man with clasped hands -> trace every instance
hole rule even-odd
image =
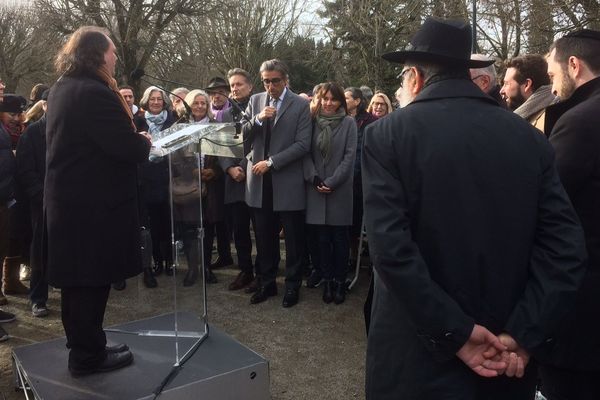
[[[527,122],[500,107],[470,80],[469,69],[483,67],[491,62],[470,60],[471,27],[462,21],[444,21],[427,18],[405,49],[384,55],[387,60],[403,64],[400,95],[402,108],[369,126],[365,133],[362,168],[366,225],[374,268],[374,294],[366,362],[366,397],[370,400],[451,399],[470,400],[493,399],[532,400],[536,385],[535,357],[550,346],[563,316],[569,312],[585,271],[586,255],[583,231],[556,172],[552,145]]]

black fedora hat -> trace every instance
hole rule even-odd
[[[441,20],[429,17],[410,40],[408,45],[404,49],[385,54],[381,57],[388,61],[400,63],[404,63],[408,60],[415,61],[422,61],[438,63],[449,65],[462,66],[470,68],[480,68],[488,66],[494,63],[494,60],[488,60],[482,61],[470,59],[472,43],[472,31],[470,25],[463,21],[451,20]]]
[[[217,89],[221,89],[221,88],[225,89],[229,92],[230,91],[230,87],[229,85],[223,78],[219,77],[215,77],[210,80],[208,85],[204,90],[207,92],[215,91]]]
[[[24,97],[14,94],[4,94],[3,99],[0,103],[0,112],[21,113],[25,111],[27,107],[27,101]]]

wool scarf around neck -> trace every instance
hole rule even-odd
[[[340,107],[334,115],[328,116],[324,116],[321,112],[316,118],[316,123],[320,129],[320,131],[317,137],[317,146],[326,164],[329,160],[331,151],[331,141],[332,131],[339,126],[346,115],[344,108]]]
[[[116,80],[111,76],[104,66],[101,66],[97,71],[98,76],[101,78],[116,95],[120,102],[122,107],[129,119],[129,121],[134,131],[136,131],[135,125],[133,121],[133,115],[131,109],[125,100],[119,92]]]
[[[167,110],[163,110],[158,114],[152,114],[148,111],[145,112],[145,117],[148,124],[149,130],[148,128],[149,133],[153,135],[161,131],[162,127],[165,122],[167,118],[168,114]]]
[[[218,109],[214,108],[211,104],[211,110],[214,118],[216,122],[223,122],[223,116],[224,112],[230,108],[232,108],[228,100],[221,109]]]

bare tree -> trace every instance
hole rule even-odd
[[[70,33],[83,25],[93,25],[105,27],[110,31],[119,55],[119,81],[130,83],[138,92],[139,82],[133,81],[129,75],[135,68],[145,68],[153,56],[160,38],[170,25],[178,16],[185,15],[199,17],[206,15],[214,10],[216,1],[206,0],[201,2],[196,0],[35,0],[37,8],[45,15],[56,30],[64,34]]]
[[[14,92],[25,83],[30,83],[34,81],[48,81],[52,75],[51,64],[47,61],[52,58],[57,40],[56,35],[46,32],[42,19],[33,9],[16,3],[5,3],[0,5],[0,75],[5,82],[7,87],[6,92]]]

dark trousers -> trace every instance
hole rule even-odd
[[[170,209],[168,201],[155,203],[146,203],[147,217],[146,223],[150,225],[145,228],[149,228],[152,240],[152,246],[153,258],[156,263],[168,262],[166,264],[172,264],[173,258],[171,240],[171,220]]]
[[[220,258],[224,261],[230,260],[232,258],[231,253],[231,249],[230,244],[231,240],[231,232],[226,221],[220,221],[215,223],[213,228],[215,232],[217,240],[217,251]],[[210,224],[205,224],[205,229],[208,225]]]
[[[545,366],[539,368],[539,374],[542,381],[542,394],[549,400],[596,400],[600,399],[600,371],[588,372],[567,370]]]
[[[318,225],[317,228],[320,253],[321,267],[324,280],[335,280],[342,283],[345,279],[349,255],[349,230],[347,226]]]
[[[242,272],[251,273],[253,272],[251,254],[252,248],[252,244],[250,232],[250,220],[251,222],[250,210],[246,203],[242,202],[237,202],[226,205],[226,214],[228,218],[231,230],[233,234],[234,243],[238,259],[238,264]]]
[[[106,344],[106,338],[103,328],[103,321],[111,285],[100,287],[70,287],[61,289],[61,302],[62,320],[67,339],[67,346],[70,350],[69,357],[69,366],[76,368],[92,368],[103,362],[106,356],[105,348]]]
[[[259,277],[261,286],[265,286],[275,282],[279,260],[279,235],[280,227],[284,228],[285,238],[286,264],[285,279],[286,287],[296,289],[300,288],[302,281],[302,254],[304,247],[304,214],[303,210],[295,211],[273,211],[273,191],[271,175],[268,173],[263,176],[263,200],[261,208],[253,208],[256,224],[256,241],[259,264]]]
[[[45,304],[48,299],[48,284],[45,271],[42,264],[42,251],[43,229],[43,208],[41,203],[39,204],[31,203],[31,219],[33,236],[30,251],[30,265],[31,269],[30,286],[30,291],[29,296],[32,304]]]
[[[309,254],[313,269],[318,273],[322,275],[321,261],[319,241],[318,226],[310,224],[306,224],[305,227],[306,237],[306,250]]]

